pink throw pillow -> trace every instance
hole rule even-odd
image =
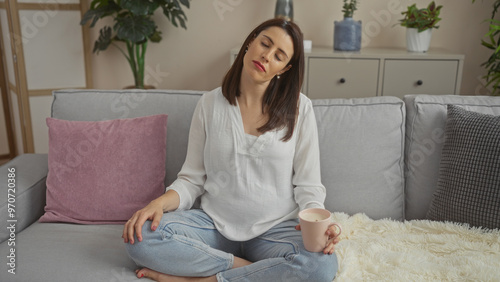
[[[164,193],[165,162],[166,154],[166,133],[167,115],[156,115],[144,117],[93,122],[85,121],[70,121],[47,118],[47,124],[49,128],[49,147],[46,206],[44,215],[40,218],[39,222],[64,222],[84,224],[121,224],[130,218],[133,213],[146,205],[152,200]]]

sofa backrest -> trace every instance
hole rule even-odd
[[[80,90],[62,90],[54,92],[51,117],[66,120],[95,121],[108,120],[122,118],[131,118],[159,114],[168,114],[167,129],[166,168],[165,186],[171,184],[176,178],[185,159],[187,149],[188,135],[193,112],[197,103],[203,92],[199,91],[159,90],[93,90],[84,89]]]
[[[445,126],[447,115],[447,110],[446,106],[449,104],[458,105],[467,110],[488,114],[500,115],[500,97],[480,96],[435,95],[406,95],[404,99],[407,111],[405,152],[406,184],[406,219],[424,219],[431,203],[436,188],[439,175],[440,157],[445,138]]]
[[[356,99],[312,100],[319,130],[322,174],[322,180],[327,190],[326,207],[332,211],[339,211],[350,213],[364,212],[372,218],[391,218],[399,220],[404,219],[404,192],[403,165],[405,108],[402,100],[392,97],[375,97]],[[137,117],[158,114],[168,114],[167,130],[166,185],[170,184],[176,177],[185,159],[189,129],[194,109],[203,91],[153,90],[55,90],[51,117],[68,120],[95,121]]]
[[[404,162],[403,158],[405,129],[405,108],[402,100],[394,97],[373,97],[369,98],[343,99],[313,100],[313,104],[318,126],[321,160],[321,167],[322,181],[327,190],[325,205],[328,210],[345,212],[351,214],[362,212],[375,219],[390,218],[397,220],[404,220]]]

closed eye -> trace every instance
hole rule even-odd
[[[263,37],[267,40],[269,40],[270,44],[266,44],[265,41],[262,41],[261,44],[266,47],[268,48],[269,46],[271,44],[275,45],[274,44],[273,40],[268,36],[267,35],[263,35]],[[284,50],[280,48],[278,48],[278,50],[284,57],[288,58],[288,56]],[[278,54],[275,54],[277,60],[282,61],[283,59],[278,57]]]

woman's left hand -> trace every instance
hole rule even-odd
[[[326,236],[327,234],[329,239],[328,241],[325,248],[324,247],[323,252],[324,254],[328,254],[330,255],[334,253],[335,249],[335,245],[340,241],[339,237],[340,233],[338,229],[335,225],[331,225],[326,232]],[[297,230],[301,230],[300,225],[300,224],[295,226],[296,231]]]
[[[324,254],[333,254],[335,250],[335,246],[340,240],[339,236],[340,234],[339,228],[334,225],[330,225],[330,226],[326,232],[326,235],[327,233],[329,239],[324,250],[323,251]]]

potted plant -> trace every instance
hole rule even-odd
[[[361,21],[354,21],[353,19],[354,11],[357,10],[357,0],[344,0],[344,3],[342,11],[344,16],[344,20],[339,22],[337,21],[334,22],[334,50],[347,51],[359,51],[361,47]]]
[[[489,49],[493,52],[490,56],[487,61],[481,64],[481,66],[484,66],[488,73],[483,77],[486,81],[486,87],[492,86],[491,95],[496,96],[500,96],[500,21],[495,19],[494,19],[500,7],[500,0],[496,0],[493,4],[493,9],[492,13],[491,18],[486,20],[489,24],[489,29],[485,36],[487,39],[482,40],[482,45]]]
[[[145,56],[148,44],[148,41],[155,42],[160,42],[162,38],[159,30],[153,19],[153,15],[156,10],[161,8],[164,16],[166,16],[175,27],[182,26],[185,30],[187,18],[182,9],[182,5],[189,9],[189,0],[93,0],[90,5],[90,9],[84,14],[80,24],[83,25],[90,21],[90,27],[94,27],[97,21],[102,18],[111,17],[114,21],[113,27],[105,26],[100,29],[99,36],[94,45],[93,52],[96,53],[105,50],[111,45],[116,46],[126,58],[130,66],[134,76],[135,88],[144,89],[144,82]],[[125,50],[119,46],[125,44]]]
[[[399,21],[401,26],[407,27],[406,34],[408,51],[419,52],[426,52],[429,47],[433,29],[440,28],[436,25],[441,19],[439,17],[442,6],[437,6],[433,0],[426,8],[418,9],[415,4],[408,6],[407,10],[401,13],[405,17]]]

